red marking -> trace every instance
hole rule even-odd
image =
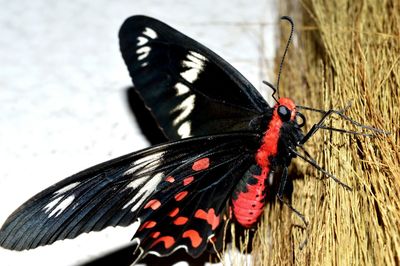
[[[197,218],[201,219],[206,220],[209,225],[211,225],[213,231],[214,230],[218,227],[218,226],[220,222],[219,215],[217,217],[215,214],[215,210],[212,208],[210,208],[207,213],[204,210],[200,209],[197,210],[194,216]]]
[[[171,236],[165,236],[161,237],[156,240],[151,244],[150,248],[151,248],[160,242],[164,242],[164,245],[165,249],[169,249],[175,242],[174,238]]]
[[[139,229],[139,231],[146,228],[146,229],[153,228],[155,226],[156,226],[157,223],[154,221],[146,221]]]
[[[192,181],[193,183],[194,178],[195,177],[191,176],[186,178],[183,180],[183,185],[185,186],[191,183]]]
[[[197,231],[193,230],[188,230],[184,232],[182,236],[184,238],[190,238],[192,246],[195,248],[196,248],[201,244],[202,240],[202,239]]]
[[[175,181],[174,177],[170,176],[169,176],[164,180],[171,183],[173,183]]]
[[[176,195],[175,196],[175,200],[177,201],[181,201],[188,193],[187,191],[183,191],[181,192]]]
[[[210,163],[209,158],[204,158],[200,159],[194,162],[192,168],[194,171],[198,171],[203,170],[208,168]]]
[[[158,238],[160,234],[160,232],[158,231],[154,232],[151,234],[152,239],[153,238]]]
[[[255,224],[263,212],[265,192],[265,182],[270,172],[270,160],[278,154],[278,145],[280,130],[283,123],[278,113],[277,112],[278,106],[282,105],[287,107],[291,111],[292,115],[291,120],[295,119],[296,112],[295,110],[296,106],[292,100],[288,98],[280,98],[278,102],[274,107],[273,115],[267,129],[264,134],[260,148],[257,151],[255,155],[255,159],[258,166],[260,166],[262,171],[260,175],[254,175],[253,177],[257,179],[257,183],[253,185],[247,184],[247,192],[240,192],[236,200],[232,199],[233,207],[233,213],[237,221],[243,226],[248,228]]]
[[[188,218],[181,216],[177,218],[176,218],[173,223],[176,225],[184,225],[188,220]]]
[[[154,210],[155,210],[161,206],[161,205],[160,201],[156,200],[157,199],[153,199],[149,201],[148,201],[146,205],[145,204],[144,209],[150,208]]]
[[[168,214],[168,216],[173,217],[177,215],[179,211],[179,208],[176,208]]]
[[[256,161],[259,166],[263,168],[269,168],[269,156],[276,156],[278,147],[279,134],[283,123],[277,112],[277,108],[278,104],[276,104],[274,110],[272,118],[266,131],[263,137],[261,146],[258,150],[256,154]],[[285,98],[281,98],[282,102],[285,102]]]
[[[253,175],[253,177],[257,179],[257,183],[253,185],[246,185],[247,191],[246,193],[241,192],[238,196],[236,200],[232,200],[233,206],[233,212],[236,219],[241,225],[248,228],[254,225],[258,220],[258,218],[263,214],[264,200],[265,181],[267,177],[268,168],[263,168],[261,174],[262,175]]]
[[[262,168],[269,168],[269,160],[271,156],[276,156],[278,148],[278,141],[279,137],[280,129],[283,123],[277,112],[275,108],[273,116],[270,122],[269,127],[264,136],[262,140],[262,143],[256,154],[256,161],[258,165]]]

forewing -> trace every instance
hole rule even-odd
[[[190,188],[191,194],[188,199],[211,189],[220,182],[227,182],[227,179],[214,170],[234,165],[253,152],[250,147],[258,142],[260,136],[246,133],[234,134],[192,138],[153,147],[129,154],[93,167],[72,176],[58,183],[38,194],[24,204],[11,215],[0,230],[0,245],[9,249],[20,250],[29,249],[52,243],[57,240],[75,237],[84,232],[98,231],[108,226],[126,226],[139,219],[143,223],[152,217],[162,219],[154,210],[157,205],[156,199],[165,206],[174,206],[177,194]],[[196,171],[195,162],[208,157],[208,164],[207,169]],[[183,180],[191,176],[194,178],[192,184],[187,184],[188,180]],[[197,166],[204,168],[207,164],[203,161]],[[170,176],[174,177],[175,182],[171,182]],[[220,191],[225,194],[229,191]],[[233,178],[230,182],[236,182]]]
[[[157,121],[167,138],[171,140],[194,136],[244,130],[250,130],[250,121],[264,113],[269,108],[267,104],[254,87],[233,67],[209,49],[158,20],[143,16],[134,16],[127,19],[120,29],[119,35],[121,52],[130,73],[134,86]]]

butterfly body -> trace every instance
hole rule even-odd
[[[279,167],[283,167],[290,164],[292,158],[289,154],[287,146],[296,147],[303,136],[299,126],[295,121],[297,113],[295,104],[291,99],[285,98],[281,98],[273,109],[272,116],[264,133],[261,141],[261,145],[258,149],[255,155],[255,160],[256,164],[251,166],[242,179],[242,183],[238,184],[239,189],[235,190],[232,200],[232,205],[233,213],[238,223],[247,228],[254,226],[263,212],[266,194],[268,192],[267,179],[272,177],[274,173]],[[289,127],[289,131],[292,138],[290,141],[282,141],[282,127]]]
[[[127,226],[137,221],[140,225],[133,238],[138,259],[149,253],[166,256],[183,247],[190,256],[197,257],[213,244],[213,238],[220,236],[229,218],[246,228],[255,226],[262,213],[268,191],[268,181],[277,170],[287,167],[295,156],[293,152],[303,136],[301,126],[296,119],[299,114],[292,99],[280,98],[271,108],[253,86],[233,67],[209,49],[158,20],[143,16],[133,16],[125,21],[119,33],[121,52],[126,64],[136,92],[168,142],[153,146],[92,167],[65,179],[41,192],[26,202],[9,217],[0,230],[0,245],[8,249],[22,250],[50,244],[58,240],[76,237],[82,233],[101,230],[109,226]]]

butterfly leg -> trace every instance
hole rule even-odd
[[[301,140],[300,139],[299,145],[301,145],[308,141],[320,128],[324,127],[324,122],[327,118],[333,114],[338,113],[340,113],[341,112],[331,109],[326,112],[325,113],[318,123],[314,124],[312,127]]]
[[[351,187],[341,181],[335,176],[327,171],[317,164],[317,163],[305,149],[301,146],[298,146],[303,150],[304,154],[305,155],[301,154],[300,153],[293,149],[290,149],[292,153],[307,162],[321,172],[327,176],[332,179],[337,183],[344,187],[350,191],[352,190]]]
[[[306,134],[298,144],[301,145],[308,141],[319,129],[322,129],[355,135],[360,135],[368,137],[372,137],[376,135],[361,132],[344,130],[345,129],[340,129],[332,127],[328,127],[324,125],[324,121],[329,117],[334,114],[338,115],[338,116],[356,126],[364,129],[373,131],[374,133],[383,134],[391,134],[388,132],[368,126],[362,124],[358,122],[343,114],[347,110],[352,106],[350,102],[346,107],[341,110],[330,109],[327,111],[308,107],[302,106],[298,106],[299,109],[302,109],[322,113],[323,115],[319,122],[313,125],[312,127]]]
[[[297,210],[288,202],[284,199],[283,198],[284,189],[285,189],[288,177],[288,168],[286,167],[284,167],[282,175],[280,181],[277,196],[278,200],[282,202],[284,204],[298,216],[303,222],[307,227],[308,223],[306,220],[304,215],[302,214]]]

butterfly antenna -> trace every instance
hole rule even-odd
[[[267,81],[263,81],[264,84],[271,88],[273,92],[272,95],[273,99],[277,102],[275,103],[278,103],[278,101],[274,95],[276,94],[277,90],[274,86],[274,85],[270,83]]]
[[[282,70],[284,60],[290,44],[291,42],[294,31],[294,23],[291,17],[287,16],[282,16],[281,19],[289,21],[291,25],[291,32],[288,39],[282,59],[280,65],[277,80],[277,85],[276,87],[272,84],[267,81],[264,81],[262,82],[273,90],[272,96],[275,101],[278,102],[278,101],[275,96],[276,92],[278,94],[278,98],[280,98],[279,92],[279,88],[280,78]]]
[[[288,50],[290,44],[293,36],[294,30],[294,23],[291,17],[287,16],[282,16],[281,19],[283,20],[287,20],[291,25],[291,30],[285,49],[284,54],[283,54],[279,69],[277,80],[277,83],[276,90],[278,93],[278,98],[279,96],[279,88],[280,78],[283,66],[283,63]]]

